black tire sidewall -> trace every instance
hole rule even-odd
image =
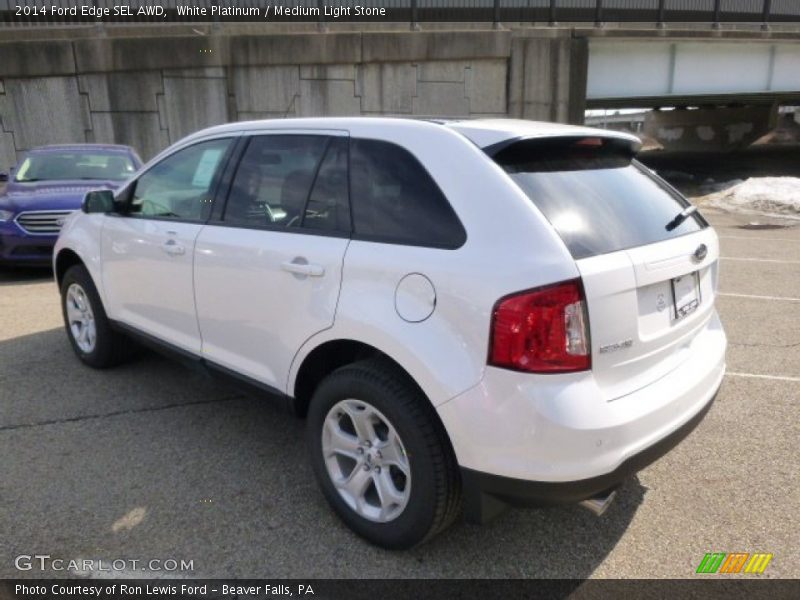
[[[377,380],[357,376],[346,368],[333,374],[320,385],[314,396],[309,409],[307,434],[312,464],[317,478],[327,499],[345,523],[361,536],[380,546],[395,549],[410,548],[424,539],[434,524],[437,501],[436,497],[437,483],[429,439],[425,438],[414,416],[400,409],[400,405],[383,384]],[[342,499],[329,476],[322,452],[322,429],[327,414],[334,405],[343,399],[356,399],[370,404],[387,417],[399,435],[408,454],[411,473],[411,498],[400,516],[387,523],[373,522],[359,515]],[[406,386],[405,393],[415,394],[411,386]],[[416,401],[428,402],[423,396]]]

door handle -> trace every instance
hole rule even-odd
[[[162,249],[169,255],[174,256],[184,255],[186,251],[185,246],[179,244],[174,240],[170,239],[162,245]]]
[[[300,275],[316,277],[320,277],[324,275],[325,271],[324,267],[320,265],[304,263],[302,262],[287,261],[282,263],[281,264],[281,268],[288,272]],[[300,259],[295,259],[296,261]]]

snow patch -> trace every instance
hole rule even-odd
[[[756,177],[741,182],[737,181],[731,182],[724,189],[693,199],[697,205],[717,208],[729,212],[748,213],[796,219],[800,219],[800,178],[790,177]]]

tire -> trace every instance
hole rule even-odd
[[[461,486],[457,465],[448,438],[430,402],[406,374],[386,360],[369,359],[340,368],[324,379],[315,391],[309,407],[307,437],[315,475],[325,497],[340,517],[350,528],[373,544],[389,549],[406,549],[425,542],[451,524],[461,509]],[[379,482],[384,494],[378,493]]]
[[[113,330],[108,319],[96,288],[89,273],[83,265],[74,265],[67,270],[61,284],[61,305],[67,336],[78,358],[84,363],[94,368],[101,369],[118,365],[130,358],[134,351],[134,344],[130,339]]]

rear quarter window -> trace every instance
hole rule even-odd
[[[672,229],[666,226],[682,211],[690,206],[689,202],[633,159],[633,152],[627,143],[608,138],[581,138],[519,141],[495,153],[493,158],[541,211],[563,240],[574,258],[579,259],[658,242],[695,232],[708,225],[697,212]]]
[[[459,248],[466,240],[466,232],[446,198],[427,171],[411,153],[396,144],[377,140],[352,139],[350,150],[351,206],[355,238],[371,241],[451,249]]]

